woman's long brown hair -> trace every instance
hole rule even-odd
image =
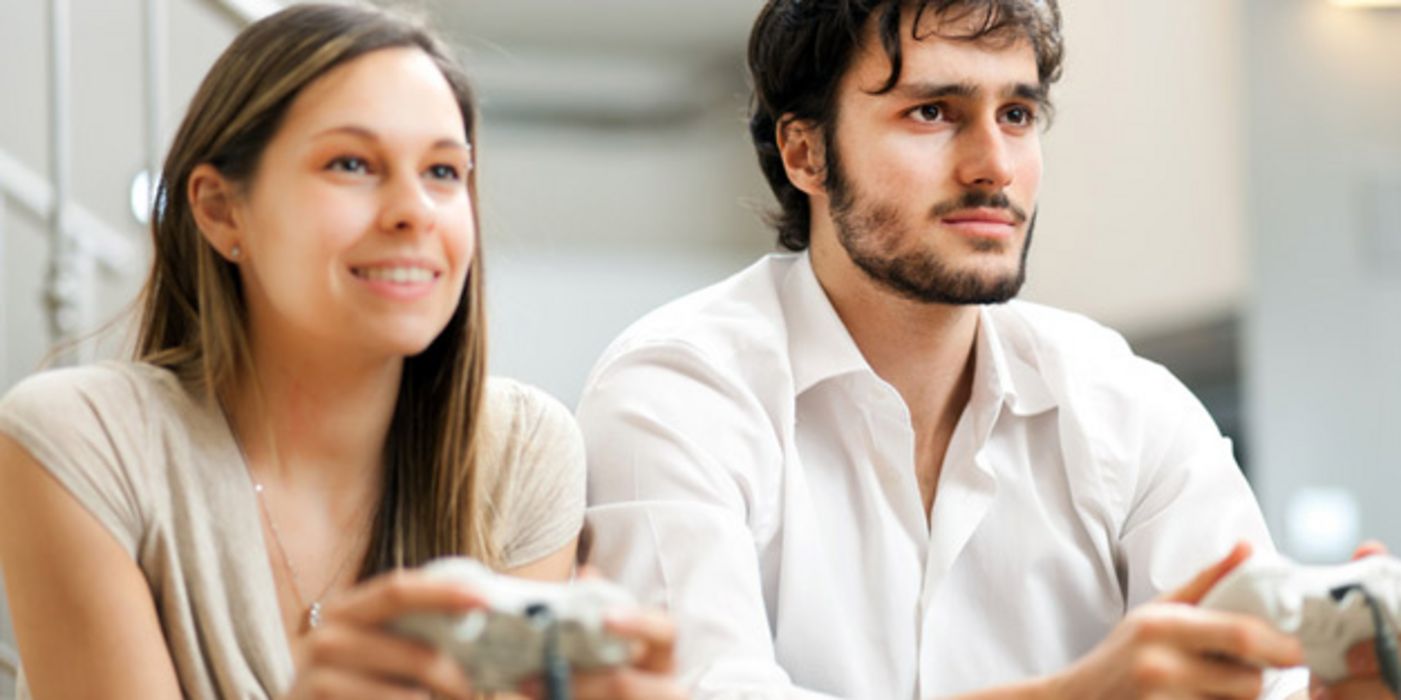
[[[186,194],[189,176],[198,164],[211,163],[229,180],[244,188],[255,175],[260,157],[294,99],[311,83],[334,68],[371,51],[400,47],[420,48],[435,61],[455,93],[469,142],[475,144],[475,105],[467,82],[447,49],[421,25],[376,10],[336,5],[296,5],[262,20],[243,31],[220,57],[199,88],[176,135],[165,164],[152,218],[155,257],[142,297],[136,359],[167,368],[214,400],[230,400],[241,383],[256,380],[248,334],[248,312],[237,268],[221,256],[197,229]],[[399,566],[415,566],[440,555],[467,554],[495,566],[500,558],[493,541],[491,515],[479,486],[477,448],[486,359],[481,252],[478,244],[463,295],[449,323],[422,354],[407,358],[384,452],[385,473],[360,578]],[[466,179],[476,218],[475,165]]]

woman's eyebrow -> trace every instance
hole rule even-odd
[[[319,138],[330,135],[343,134],[378,143],[381,140],[376,132],[364,126],[353,124],[348,124],[329,128],[314,134],[312,138]],[[471,148],[465,141],[452,137],[445,137],[435,141],[432,145],[433,148],[450,148],[470,152]]]

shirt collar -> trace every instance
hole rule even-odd
[[[793,374],[795,394],[799,395],[825,380],[846,374],[872,371],[819,282],[812,267],[809,253],[803,252],[789,270],[783,282],[782,303],[788,329],[788,348]]]
[[[976,342],[975,397],[980,387],[988,392],[985,396],[996,399],[999,404],[1007,406],[1014,414],[1021,416],[1034,415],[1048,410],[1057,404],[1038,367],[1034,345],[1020,326],[1014,323],[1006,323],[1003,317],[1008,315],[1006,306],[984,306],[980,307],[979,329]]]
[[[804,251],[789,270],[783,282],[782,299],[788,330],[788,348],[792,366],[795,394],[799,394],[828,379],[857,372],[874,373],[840,318],[812,268],[810,253]],[[976,363],[973,401],[977,403],[990,399],[997,405],[1006,405],[1014,414],[1024,416],[1034,415],[1054,407],[1056,402],[1036,366],[1034,344],[1018,324],[1012,323],[1005,329],[1000,328],[1006,307],[982,306],[980,310],[979,329],[976,342]]]

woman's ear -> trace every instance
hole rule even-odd
[[[801,191],[811,196],[825,195],[826,169],[825,143],[821,128],[809,120],[796,119],[790,114],[781,118],[776,127],[776,140],[789,180]]]
[[[188,180],[187,195],[193,218],[201,233],[222,256],[235,263],[240,262],[247,257],[244,244],[244,233],[236,210],[237,196],[235,186],[212,165],[203,162],[193,170]]]

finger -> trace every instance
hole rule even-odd
[[[614,671],[576,674],[573,686],[573,697],[578,700],[682,700],[684,697],[679,688],[667,677],[625,669],[618,669]]]
[[[1236,543],[1232,549],[1224,558],[1203,570],[1186,584],[1161,599],[1166,602],[1177,602],[1195,605],[1224,577],[1237,566],[1249,558],[1252,552],[1251,545],[1244,540]]]
[[[658,611],[643,611],[626,615],[610,616],[605,623],[606,628],[618,635],[628,638],[640,643],[638,652],[633,661],[633,667],[646,672],[669,674],[674,671],[675,625],[668,616]]]
[[[1314,698],[1323,698],[1327,700],[1391,700],[1393,696],[1380,681],[1373,679],[1351,679],[1323,688],[1321,693],[1316,694]]]
[[[1233,698],[1257,698],[1263,688],[1263,674],[1260,668],[1225,659],[1193,655],[1184,659],[1183,664],[1184,677],[1190,679],[1193,689],[1199,693],[1212,697]]]
[[[1370,556],[1387,554],[1387,547],[1381,542],[1374,539],[1370,539],[1363,542],[1357,547],[1352,556],[1353,561]]]
[[[1346,662],[1350,677],[1357,677],[1362,676],[1367,677],[1379,675],[1380,671],[1379,663],[1377,658],[1375,640],[1368,639],[1357,643],[1350,647],[1346,655]]]
[[[404,686],[340,669],[318,668],[297,679],[288,695],[288,700],[307,698],[336,698],[342,700],[432,700],[429,691]]]
[[[431,690],[440,695],[453,698],[471,698],[471,686],[464,672],[450,656],[424,644],[377,629],[358,628],[345,625],[335,625],[318,631],[307,639],[305,651],[307,661],[311,666],[337,668],[372,677]]]
[[[1148,629],[1139,633],[1157,636],[1173,646],[1200,654],[1212,654],[1251,664],[1272,667],[1288,667],[1300,665],[1304,662],[1302,646],[1295,637],[1282,633],[1261,620],[1247,615],[1205,610],[1180,604],[1167,606],[1140,620],[1137,624]]]
[[[381,575],[329,601],[326,605],[325,617],[329,620],[338,619],[360,626],[378,626],[407,614],[423,612],[441,612],[451,614],[461,614],[473,609],[485,607],[485,601],[477,594],[454,582],[430,579],[419,572],[400,570]]]

